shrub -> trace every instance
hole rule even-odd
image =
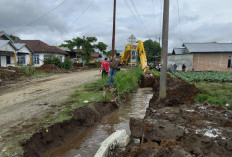
[[[72,62],[70,58],[71,57],[67,57],[65,58],[63,63],[61,63],[61,68],[66,69],[68,70],[72,68]]]
[[[115,77],[114,80],[116,90],[118,94],[123,94],[135,92],[138,87],[138,82],[143,74],[143,73],[142,69],[138,68],[135,68],[130,70],[117,72]]]
[[[53,60],[52,57],[47,57],[49,58],[44,58],[44,63],[45,65],[49,64],[53,64]]]
[[[34,75],[35,73],[35,68],[33,67],[30,68],[26,66],[23,66],[18,68],[23,71],[25,74],[30,75]]]
[[[61,67],[62,63],[60,58],[58,57],[53,57],[52,60],[52,64],[57,65],[55,66]]]

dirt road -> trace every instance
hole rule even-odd
[[[1,91],[0,94],[0,137],[10,129],[15,127],[18,125],[22,125],[24,121],[40,115],[45,113],[50,108],[51,110],[51,105],[55,105],[59,103],[63,100],[72,92],[79,86],[85,83],[93,81],[100,77],[100,74],[98,70],[87,70],[89,71],[76,72],[64,74],[59,74],[48,77],[41,79],[35,79],[21,85],[17,85],[12,89],[6,89],[6,91]]]

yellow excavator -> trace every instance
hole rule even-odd
[[[139,40],[137,41],[138,45],[137,46],[128,44],[126,45],[125,49],[121,58],[121,64],[123,65],[134,64],[135,66],[136,62],[134,62],[134,60],[137,60],[133,58],[137,57],[136,56],[136,53],[137,51],[140,58],[140,60],[141,66],[145,74],[149,69],[149,67],[147,65],[147,60],[145,51],[143,43],[143,41]],[[131,63],[128,62],[131,60]],[[133,62],[132,61],[133,59]]]

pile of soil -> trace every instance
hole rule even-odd
[[[46,64],[48,65],[41,65],[40,67],[36,68],[36,71],[39,72],[43,72],[48,73],[50,72],[55,73],[63,71],[62,70],[62,69],[55,65],[51,64]]]
[[[230,157],[232,153],[232,111],[216,105],[200,104],[194,104],[193,102],[194,98],[199,91],[194,85],[186,82],[179,78],[174,78],[168,77],[168,86],[167,99],[163,100],[158,99],[159,78],[154,76],[153,77],[153,89],[154,93],[149,106],[146,111],[145,117],[143,119],[133,118],[130,119],[130,128],[132,140],[133,142],[123,150],[118,149],[111,152],[115,157],[158,157],[206,157],[217,156]],[[150,82],[151,78],[146,82]]]
[[[46,150],[62,145],[63,143],[67,141],[74,136],[76,136],[84,131],[88,128],[94,126],[96,123],[101,121],[102,117],[118,109],[118,105],[114,102],[97,102],[91,104],[87,106],[80,107],[76,110],[69,113],[74,117],[70,120],[68,120],[63,122],[57,123],[47,128],[42,128],[44,129],[39,130],[35,133],[32,136],[29,140],[23,141],[21,145],[22,145],[24,152],[23,156],[26,157],[37,157],[42,155],[45,151]]]
[[[21,78],[21,77],[25,77],[27,76],[24,72],[17,68],[13,67],[0,67],[0,81],[1,79],[0,84],[2,80],[3,81],[16,80],[17,80]]]
[[[159,105],[172,106],[174,106],[184,104],[192,104],[194,103],[194,99],[197,94],[201,92],[198,88],[196,88],[194,84],[190,84],[187,82],[178,77],[173,78],[168,75],[167,76],[167,98],[169,99],[162,100],[158,100],[159,91],[160,77],[152,75],[145,75],[143,79],[142,78],[142,82],[141,86],[144,87],[152,87],[154,92],[154,93],[149,105],[154,108],[157,107],[159,108]]]
[[[83,63],[73,63],[73,69],[78,69],[83,68]]]

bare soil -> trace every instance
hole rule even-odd
[[[130,122],[130,126],[132,141],[137,141],[134,139],[139,139],[140,143],[133,142],[124,150],[113,151],[112,156],[129,157],[180,157],[213,157],[211,156],[217,157],[221,156],[226,157],[230,157],[232,153],[232,111],[219,106],[206,104],[194,104],[194,98],[199,91],[193,84],[189,84],[179,78],[168,78],[168,95],[167,99],[163,100],[158,99],[158,89],[159,79],[154,76],[153,88],[154,94],[147,109],[145,117],[143,119],[131,118]]]
[[[98,70],[89,70],[85,71],[77,72],[62,74],[58,74],[51,76],[43,78],[39,78],[31,80],[23,81],[10,85],[6,85],[4,89],[0,91],[0,152],[4,149],[5,145],[11,137],[12,135],[21,134],[25,132],[25,130],[36,129],[33,126],[35,122],[39,120],[41,116],[48,114],[55,114],[56,110],[60,110],[59,106],[62,105],[64,99],[68,97],[71,93],[79,87],[80,88],[85,83],[93,81],[97,79],[101,76]]]

